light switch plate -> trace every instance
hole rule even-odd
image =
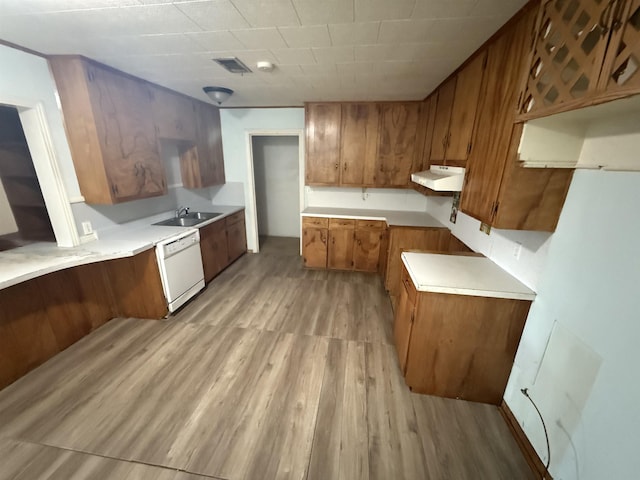
[[[93,231],[92,225],[90,221],[83,221],[81,225],[82,225],[83,233],[85,235],[89,235],[94,232]]]

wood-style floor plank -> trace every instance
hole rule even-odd
[[[400,374],[392,341],[392,315],[389,300],[376,274],[304,270],[298,251],[298,240],[266,238],[258,255],[246,255],[219,275],[194,301],[165,321],[115,318],[0,392],[0,479],[160,478],[170,480],[194,480],[198,478],[299,480],[528,478],[529,470],[496,407],[411,394]]]

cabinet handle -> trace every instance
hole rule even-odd
[[[344,171],[347,171],[347,165],[348,165],[345,161],[344,167]]]
[[[339,168],[339,164],[337,161],[335,164],[335,169],[337,170]]]

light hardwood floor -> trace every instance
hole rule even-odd
[[[240,479],[501,479],[510,480],[532,478],[528,468],[496,407],[412,394],[401,377],[392,343],[392,311],[381,281],[376,275],[303,270],[296,239],[266,239],[260,254],[246,255],[215,279],[200,296],[167,321],[115,319],[0,392],[0,479],[40,479],[123,478],[192,480],[197,478]]]

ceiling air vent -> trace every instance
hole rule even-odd
[[[241,61],[235,57],[228,58],[214,58],[213,60],[227,70],[232,73],[241,73],[239,74],[247,73],[251,73],[251,70]]]

